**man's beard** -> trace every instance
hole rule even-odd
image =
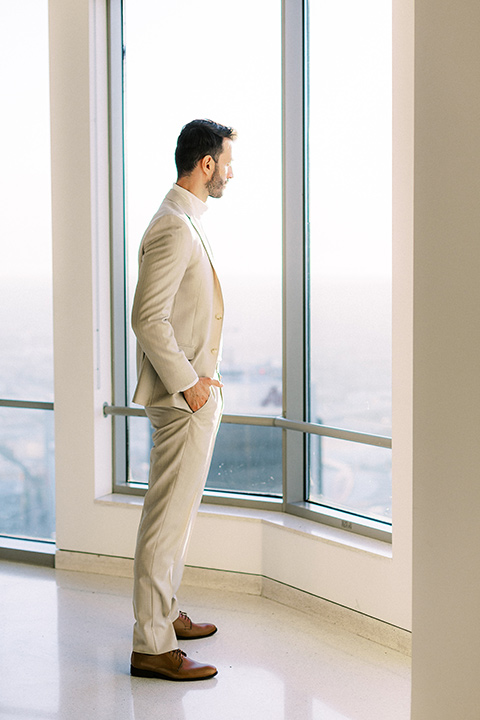
[[[214,173],[211,179],[207,182],[206,187],[209,196],[214,198],[218,198],[222,197],[227,181],[223,181],[220,177],[216,167]]]

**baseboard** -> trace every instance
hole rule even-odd
[[[259,575],[219,570],[189,566],[185,566],[182,584],[185,585],[215,589],[221,591],[229,591],[262,596],[262,587],[263,577]]]
[[[411,632],[324,599],[265,576],[206,568],[186,566],[183,578],[183,585],[193,586],[258,595],[317,617],[354,634],[407,655],[411,655]],[[57,551],[55,565],[57,569],[102,574],[129,578],[133,577],[133,559],[65,551]]]
[[[55,558],[55,568],[61,570],[84,572],[121,577],[133,578],[133,559],[79,552],[57,550]]]
[[[262,596],[301,611],[321,618],[354,634],[399,652],[411,657],[411,633],[406,630],[348,608],[269,578],[263,577],[262,582]]]
[[[31,540],[27,540],[19,538],[0,536],[0,559],[20,563],[24,563],[49,567],[54,567],[55,559],[55,546],[54,542]]]
[[[411,636],[410,632],[304,591],[264,576],[186,566],[182,584],[258,595],[308,614],[316,616],[349,632],[411,657]]]

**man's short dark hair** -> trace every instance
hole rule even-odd
[[[202,158],[209,155],[217,162],[222,151],[224,138],[235,140],[237,135],[236,131],[230,127],[224,126],[207,119],[196,119],[184,126],[178,138],[175,154],[175,161],[179,178],[191,173]]]

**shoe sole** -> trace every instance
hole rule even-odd
[[[136,668],[131,665],[130,668],[130,674],[135,677],[154,678],[166,679],[168,680],[182,682],[194,681],[198,681],[210,679],[217,675],[218,671],[212,674],[201,677],[189,677],[185,678],[179,677],[174,677],[155,671],[145,670]]]
[[[184,640],[190,640],[201,639],[213,636],[217,631],[218,629],[217,627],[216,629],[209,633],[204,635],[184,635],[175,633],[177,638],[178,639],[183,641]]]

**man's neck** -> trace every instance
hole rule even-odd
[[[177,185],[185,189],[193,194],[197,197],[203,202],[206,202],[208,197],[208,192],[204,184],[192,175],[190,176],[184,176],[177,179]]]

